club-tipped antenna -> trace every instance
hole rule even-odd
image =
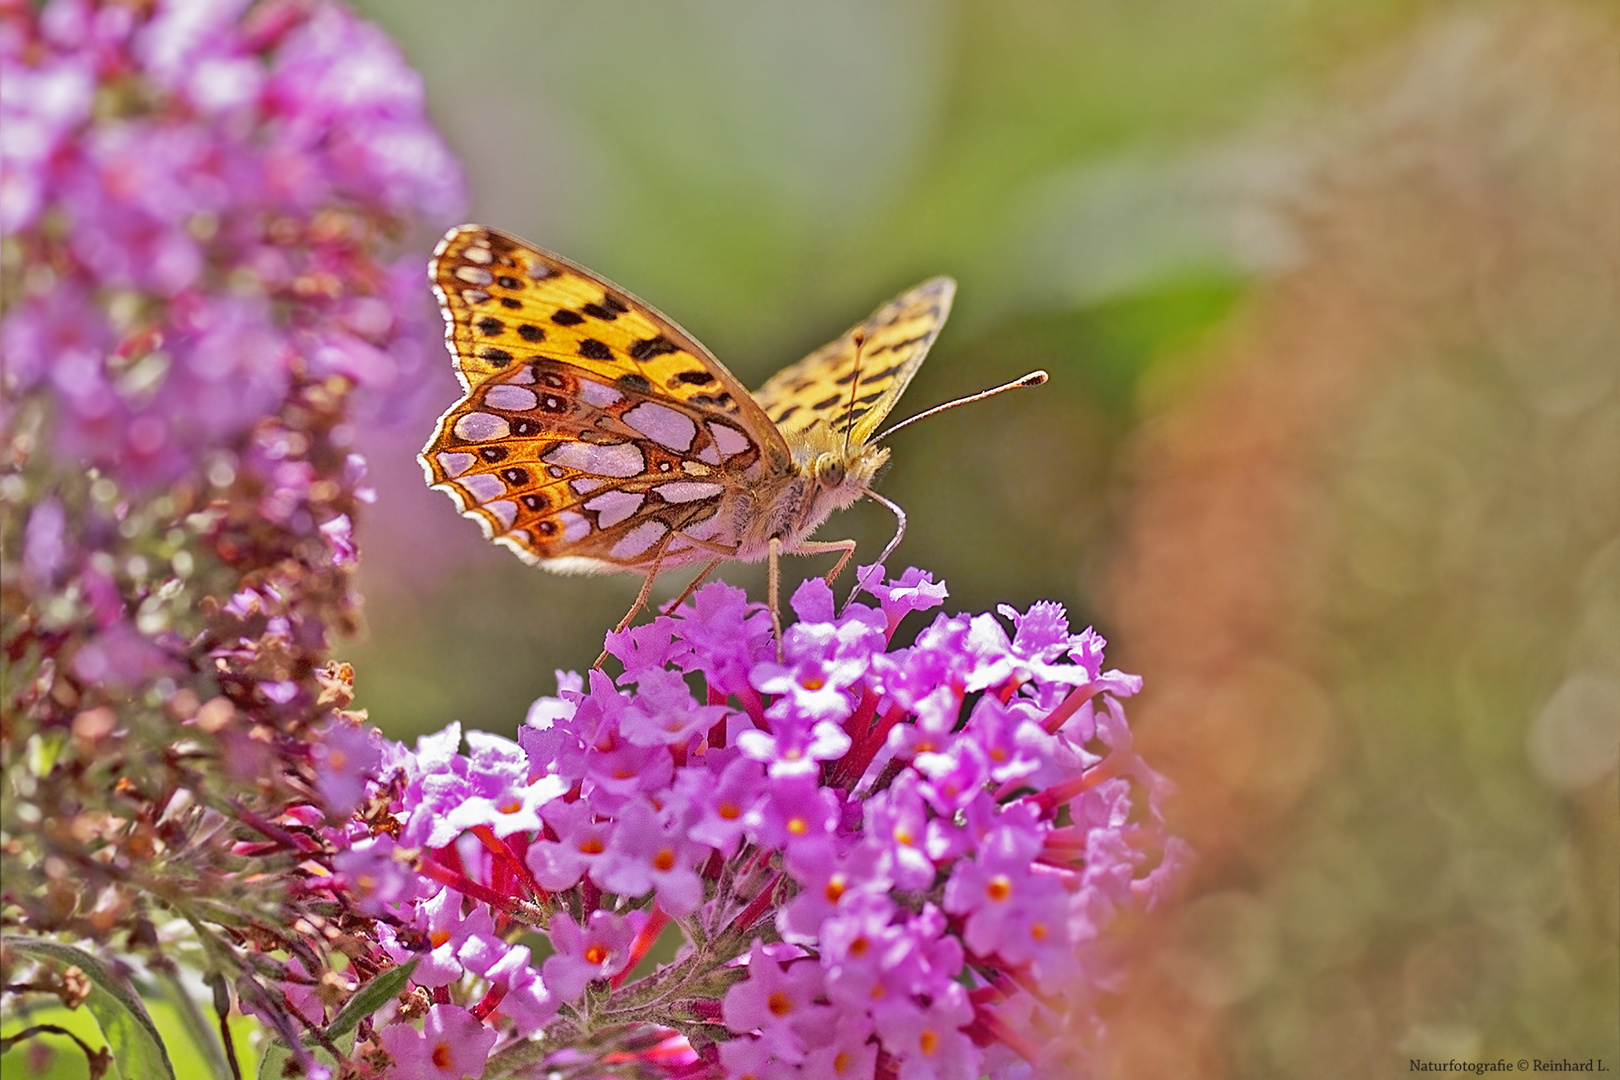
[[[988,398],[1012,389],[1041,385],[1048,381],[1049,375],[1043,370],[1036,370],[1008,383],[936,406],[894,425],[870,440],[870,445],[874,445],[898,431],[916,422],[949,409]],[[885,555],[894,549],[892,543]],[[904,517],[901,513],[902,531]],[[890,507],[898,513],[898,507]],[[898,536],[893,543],[898,543]]]
[[[850,394],[850,402],[846,412],[843,452],[847,459],[850,433],[854,425],[853,419],[849,419],[849,413],[853,412],[860,382],[861,368],[861,353],[867,338],[864,330],[856,329],[852,334],[855,356],[853,367],[853,377]]]

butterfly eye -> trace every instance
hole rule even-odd
[[[830,489],[839,486],[845,478],[846,472],[843,462],[832,454],[825,454],[816,460],[814,470],[816,478],[822,487]]]

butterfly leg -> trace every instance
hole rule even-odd
[[[777,647],[777,661],[782,661],[782,633],[779,612],[780,573],[779,560],[784,548],[780,539],[774,537],[770,539],[768,573],[768,596]],[[858,544],[852,539],[832,542],[809,541],[799,543],[790,553],[802,556],[841,552],[841,557],[825,579],[830,586],[850,560]]]
[[[664,608],[661,613],[667,616],[671,614],[694,593],[702,583],[724,560],[726,556],[720,556],[711,560],[693,579],[676,599]]]
[[[852,557],[857,547],[857,542],[851,538],[846,540],[822,542],[818,541],[803,542],[794,549],[793,554],[802,556],[824,554],[836,551],[843,553],[831,571],[826,575],[825,580],[829,586],[835,581]]]
[[[779,612],[780,571],[779,566],[780,555],[783,549],[782,541],[777,537],[772,537],[769,542],[768,573],[768,604],[772,620],[774,637],[776,644],[776,659],[779,664],[783,661],[782,638],[782,630]]]
[[[639,612],[645,607],[656,577],[660,572],[665,550],[668,545],[668,536],[661,545],[648,572],[635,601],[616,627],[612,633],[617,634],[623,632],[631,623]],[[592,665],[593,669],[599,669],[608,657],[608,650],[604,648]]]

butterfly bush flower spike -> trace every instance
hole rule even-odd
[[[1115,971],[1105,935],[1117,915],[1153,906],[1187,856],[1159,815],[1166,784],[1133,752],[1122,708],[1140,680],[1103,667],[1103,640],[1090,630],[1073,634],[1059,605],[988,615],[935,615],[910,646],[891,647],[890,637],[905,616],[940,608],[946,587],[914,569],[892,581],[865,567],[863,597],[836,613],[829,587],[813,579],[796,592],[779,660],[766,611],[725,584],[706,585],[673,614],[609,637],[622,674],[559,675],[559,694],[536,702],[515,743],[480,735],[460,754],[458,730],[387,751],[368,804],[382,812],[342,827],[351,892],[386,915],[388,960],[418,960],[412,979],[429,1016],[409,1007],[375,1025],[395,1078],[418,1076],[436,1038],[455,1037],[551,1069],[603,1075],[719,1080],[773,1077],[939,1080],[1085,1076],[1087,1048],[1101,1029],[1096,1007]],[[550,938],[543,963],[511,942],[526,931]]]
[[[375,812],[376,778],[401,760],[350,710],[352,671],[332,658],[329,641],[356,626],[354,523],[371,497],[356,434],[406,415],[439,338],[411,233],[436,231],[462,212],[461,172],[426,117],[422,81],[379,29],[331,0],[47,0],[0,5],[0,578],[4,583],[0,836],[5,1015],[47,976],[16,966],[10,943],[45,937],[103,952],[109,973],[134,965],[161,977],[188,963],[214,979],[215,1000],[253,1012],[290,1043],[377,969],[330,962],[355,938],[375,943],[368,916],[334,899],[335,882],[353,883],[377,911],[426,897],[389,834],[317,837],[318,825]],[[336,1071],[298,1048],[292,1066],[311,1076]]]

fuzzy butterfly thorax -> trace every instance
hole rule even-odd
[[[469,224],[450,231],[436,249],[429,273],[447,320],[446,338],[466,395],[443,415],[420,457],[429,483],[448,494],[492,538],[533,564],[566,572],[628,571],[646,573],[693,562],[852,550],[853,542],[817,543],[808,537],[830,514],[866,496],[889,451],[872,443],[874,433],[920,365],[949,312],[955,284],[936,277],[892,300],[863,322],[750,393],[704,347],[672,321],[624,290],[572,263],[496,230]]]

